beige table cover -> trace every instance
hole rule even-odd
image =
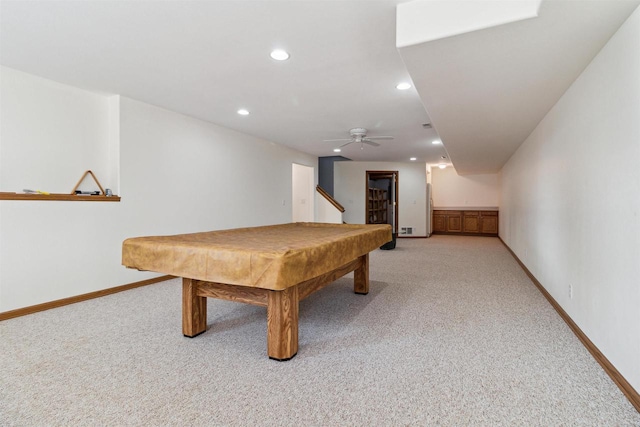
[[[127,239],[123,243],[122,264],[128,267],[205,281],[255,287],[274,290],[282,290],[335,269],[375,249],[391,240],[391,226],[385,224],[367,225],[308,223],[287,224],[165,236],[140,237]]]

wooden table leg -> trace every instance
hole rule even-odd
[[[358,294],[367,294],[369,291],[369,255],[368,253],[360,257],[361,263],[359,267],[354,271],[354,292]]]
[[[297,285],[281,291],[270,291],[268,295],[267,316],[267,352],[269,357],[276,360],[283,361],[289,360],[297,354],[298,348],[298,315],[299,297]]]
[[[183,335],[192,338],[206,331],[207,315],[207,298],[196,295],[196,280],[183,278],[182,325]]]

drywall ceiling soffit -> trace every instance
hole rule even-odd
[[[625,20],[640,3],[636,1],[550,1],[541,2],[536,17],[411,45],[400,46],[399,50],[435,128],[440,135],[458,174],[496,173],[506,162]],[[400,12],[398,26],[403,26]],[[457,2],[461,8],[467,2]]]
[[[440,0],[416,0],[405,3],[398,4],[397,13],[396,43],[397,47],[404,47],[441,39],[522,20],[537,17],[541,0],[520,0],[516,1],[502,0],[486,0],[464,1]]]
[[[377,148],[352,144],[340,153],[354,160],[373,161],[407,161],[411,156],[433,164],[445,153],[443,147],[430,144],[438,136],[435,130],[422,128],[422,124],[430,122],[416,90],[397,91],[395,84],[411,79],[395,46],[396,0],[370,1],[196,1],[186,2],[148,1],[139,2],[93,1],[52,1],[0,2],[0,62],[5,66],[91,91],[121,95],[204,120],[319,156],[331,156],[336,145],[322,141],[348,137],[351,127],[369,128],[369,135],[393,135],[395,140],[385,141]],[[268,56],[272,48],[285,48],[292,58],[279,64]],[[250,116],[239,116],[236,112],[240,107],[251,111]]]

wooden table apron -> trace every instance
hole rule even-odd
[[[183,312],[182,316],[183,334],[188,337],[194,337],[206,331],[207,319],[207,297],[222,299],[267,307],[267,353],[270,358],[282,361],[292,359],[298,352],[298,311],[299,301],[348,273],[354,270],[354,292],[358,294],[367,294],[369,290],[369,254],[367,253],[336,269],[315,278],[307,280],[282,290],[274,290],[210,282],[187,278],[183,278]]]

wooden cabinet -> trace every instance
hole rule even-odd
[[[447,214],[446,227],[448,232],[462,232],[462,213],[459,211],[451,211]]]
[[[498,236],[498,211],[462,210],[434,210],[432,221],[434,234],[454,234],[477,235],[485,235]]]
[[[498,211],[480,211],[480,233],[485,234],[498,235]]]
[[[462,211],[451,211],[435,210],[433,213],[433,233],[458,233],[462,231]]]
[[[368,188],[368,195],[367,218],[367,224],[383,224],[387,223],[388,207],[387,191],[385,190],[374,188]]]
[[[446,232],[446,216],[447,215],[438,213],[438,212],[442,212],[440,211],[434,211],[432,225],[433,223],[433,231],[434,233],[439,232]]]
[[[463,216],[463,232],[468,233],[476,233],[476,234],[480,232],[480,219],[478,211],[464,211]]]

